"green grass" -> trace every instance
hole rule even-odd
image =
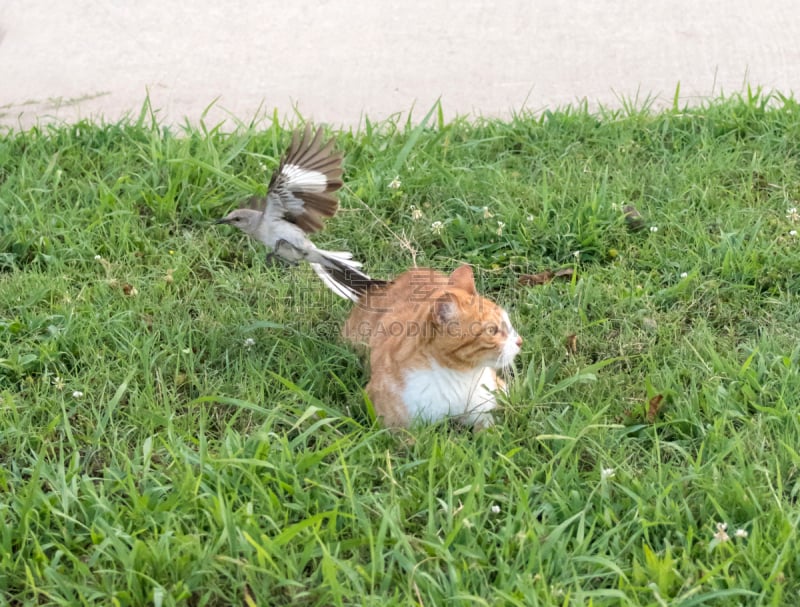
[[[358,357],[337,338],[349,305],[326,291],[307,268],[274,268],[264,264],[264,251],[228,228],[210,224],[248,194],[265,191],[266,179],[289,140],[288,125],[243,123],[233,134],[210,127],[171,129],[156,124],[147,109],[127,123],[48,126],[0,136],[0,600],[16,605],[648,605],[797,605],[800,588],[800,415],[800,241],[789,208],[800,207],[800,105],[793,99],[755,93],[657,113],[633,107],[593,114],[581,107],[497,120],[438,120],[435,110],[422,127],[389,121],[335,134],[348,159],[341,211],[315,240],[329,249],[352,249],[374,276],[389,277],[416,263],[449,270],[462,261],[476,265],[481,290],[507,307],[525,342],[497,428],[477,435],[444,425],[393,435],[372,423],[362,391],[366,376]],[[574,279],[530,288],[517,285],[519,273],[574,267]],[[645,230],[629,231],[620,207],[633,203],[645,217]],[[727,523],[728,542],[715,539],[718,523]],[[664,397],[658,412],[647,410],[656,395]],[[576,334],[577,351],[568,352],[564,341]]]

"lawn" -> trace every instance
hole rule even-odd
[[[214,220],[254,193],[262,193],[295,124],[261,119],[227,130],[211,125],[166,128],[147,106],[124,122],[49,126],[0,134],[0,599],[14,605],[680,605],[796,605],[800,599],[800,402],[800,104],[792,98],[755,92],[656,112],[644,105],[592,112],[581,106],[499,119],[442,120],[440,107],[412,121],[365,122],[358,130],[333,131],[347,159],[341,210],[314,240],[327,249],[352,250],[374,277],[390,277],[415,264],[447,270],[473,263],[481,292],[505,306],[525,342],[496,428],[477,434],[446,424],[392,434],[375,424],[362,391],[367,370],[337,335],[351,305],[328,292],[308,268],[267,265],[263,248]],[[565,270],[545,284],[520,284],[521,275]],[[642,218],[626,217],[625,206],[635,206]]]

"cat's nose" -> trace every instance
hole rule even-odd
[[[523,340],[521,336],[517,336],[516,342],[516,346],[521,347]]]

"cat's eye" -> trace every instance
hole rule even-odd
[[[493,336],[496,335],[498,331],[498,328],[495,324],[491,324],[486,327],[485,331],[489,336]]]

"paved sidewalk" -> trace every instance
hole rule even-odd
[[[39,120],[65,120],[102,116],[112,121],[129,112],[137,115],[148,89],[152,103],[166,122],[197,122],[206,107],[217,99],[207,118],[213,124],[231,114],[246,121],[262,111],[291,117],[295,106],[303,115],[335,125],[358,125],[365,112],[373,121],[414,108],[420,118],[440,96],[447,116],[460,114],[507,115],[511,110],[552,108],[586,98],[591,104],[619,105],[621,97],[656,95],[661,106],[671,104],[678,81],[682,100],[694,101],[707,96],[744,90],[746,83],[788,93],[800,89],[800,10],[792,0],[757,3],[740,0],[574,0],[567,2],[464,0],[292,0],[240,0],[236,2],[155,0],[128,2],[121,0],[0,0],[0,124],[27,126]]]

